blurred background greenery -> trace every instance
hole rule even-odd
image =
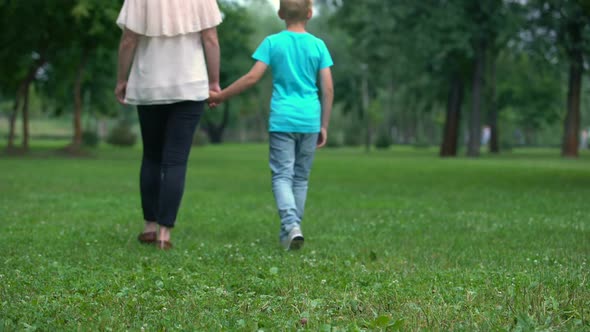
[[[326,41],[335,61],[334,72],[336,99],[330,136],[330,147],[365,145],[367,150],[395,145],[412,145],[418,147],[436,147],[441,156],[467,155],[475,157],[483,153],[507,152],[516,147],[556,147],[564,156],[573,157],[588,146],[587,131],[590,127],[589,88],[586,84],[590,45],[590,0],[362,0],[315,0],[315,17],[309,24],[309,31]],[[115,22],[122,0],[0,0],[0,134],[8,153],[26,153],[34,140],[60,140],[67,152],[75,153],[103,142],[119,145],[137,145],[137,121],[134,109],[118,105],[113,95],[118,41],[121,33]],[[251,54],[265,36],[285,29],[276,14],[276,1],[258,0],[219,0],[225,20],[218,29],[222,51],[222,86],[228,85],[252,66]],[[195,138],[195,144],[234,142],[260,142],[265,140],[272,78],[268,75],[257,87],[206,114]]]

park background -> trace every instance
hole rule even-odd
[[[330,146],[359,146],[387,148],[393,144],[438,148],[442,156],[470,155],[475,157],[484,152],[507,152],[516,147],[558,147],[564,156],[577,156],[579,147],[587,148],[587,131],[590,126],[588,86],[583,84],[588,48],[588,1],[429,1],[418,4],[411,1],[365,1],[358,3],[335,1],[315,1],[316,16],[309,25],[309,30],[326,41],[335,61],[336,104],[330,138]],[[133,109],[120,107],[112,97],[117,45],[120,32],[114,24],[121,2],[83,0],[48,3],[3,1],[0,94],[0,135],[8,137],[7,152],[27,151],[31,140],[54,138],[70,140],[69,150],[74,151],[108,141],[123,145],[137,143],[136,116]],[[252,64],[251,55],[264,36],[282,30],[283,25],[276,15],[276,5],[263,1],[221,1],[225,22],[218,28],[222,50],[222,85],[226,86],[248,70]],[[267,74],[266,80],[247,93],[225,104],[218,110],[207,112],[199,131],[201,143],[260,142],[265,140],[272,76]]]
[[[268,74],[257,87],[205,114],[195,139],[178,230],[173,235],[177,249],[165,254],[139,245],[134,238],[141,229],[137,180],[141,150],[135,109],[118,105],[113,95],[120,30],[114,23],[122,4],[120,0],[0,1],[0,137],[6,141],[0,155],[0,217],[4,230],[0,248],[0,330],[322,330],[327,331],[354,330],[590,330],[590,297],[589,278],[590,234],[587,204],[590,190],[588,55],[590,51],[590,2],[583,0],[423,0],[314,1],[315,16],[308,30],[325,41],[334,59],[335,103],[327,148],[317,152],[305,224],[306,248],[300,253],[281,252],[276,237],[278,223],[270,189],[266,142],[272,78]],[[219,1],[225,19],[219,30],[222,58],[222,86],[226,86],[252,67],[251,54],[265,36],[285,28],[276,15],[276,0]]]

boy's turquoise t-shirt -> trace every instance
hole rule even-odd
[[[271,111],[269,121],[269,132],[316,133],[320,131],[321,121],[321,104],[318,94],[317,80],[320,70],[332,66],[333,61],[325,44],[322,40],[308,33],[299,33],[288,31],[284,31],[267,37],[253,54],[253,58],[266,64],[271,68],[273,76],[273,91],[271,103]]]

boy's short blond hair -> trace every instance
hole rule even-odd
[[[280,11],[286,21],[306,21],[308,18],[308,13],[312,8],[312,0],[280,0]]]

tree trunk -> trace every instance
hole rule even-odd
[[[569,52],[570,58],[570,66],[568,90],[567,103],[567,113],[564,125],[564,136],[562,146],[562,156],[567,157],[578,157],[579,138],[581,114],[580,110],[582,85],[583,65],[583,53],[580,47],[581,39],[581,33],[582,27],[578,24],[572,24],[568,30],[571,36],[574,45],[572,50]]]
[[[500,145],[498,124],[498,120],[499,116],[497,107],[494,103],[490,112],[490,140],[489,145],[490,153],[496,154],[500,153]]]
[[[454,73],[451,79],[451,85],[448,97],[445,124],[443,137],[443,141],[441,145],[440,154],[441,157],[453,157],[457,156],[461,110],[463,102],[464,87],[462,79],[459,73]]]
[[[46,63],[45,57],[42,54],[39,59],[32,65],[24,79],[20,83],[17,90],[14,104],[12,113],[10,117],[9,124],[9,130],[8,141],[6,150],[9,152],[14,152],[16,149],[14,143],[16,131],[16,120],[18,113],[18,111],[21,106],[20,101],[28,91],[30,85],[34,80],[38,70]],[[24,129],[26,125],[26,135],[23,131],[23,146],[24,144],[25,136],[26,136],[27,144],[28,147],[28,113],[27,115],[27,123],[22,125]],[[28,104],[27,109],[28,111]]]
[[[365,137],[365,148],[366,152],[370,152],[371,140],[371,118],[369,112],[369,107],[370,101],[368,81],[368,65],[364,64],[362,66],[363,76],[361,88],[362,100],[362,113],[364,117],[366,134]]]
[[[524,128],[524,144],[527,146],[535,146],[536,144],[536,133],[535,129],[531,128]]]
[[[481,137],[481,107],[482,93],[484,82],[484,78],[486,46],[485,41],[482,40],[477,43],[475,53],[476,57],[475,60],[472,87],[472,109],[470,119],[468,148],[467,155],[470,157],[478,157],[480,153]]]
[[[386,113],[387,111],[386,118],[384,128],[384,134],[386,134],[389,139],[389,141],[393,143],[394,138],[391,133],[391,129],[395,125],[394,108],[394,102],[393,98],[395,90],[395,85],[393,79],[389,79],[387,88],[388,94],[387,98]],[[392,77],[395,75],[391,74],[389,75]]]
[[[206,126],[206,130],[209,140],[211,144],[221,144],[223,141],[223,137],[224,131],[227,126],[229,122],[229,115],[230,105],[227,100],[224,104],[223,117],[221,122],[218,126],[214,124],[209,117],[205,117]]]
[[[489,146],[490,152],[496,154],[500,152],[499,138],[498,121],[499,116],[498,111],[498,107],[496,93],[496,58],[494,55],[490,65],[490,108],[489,112],[490,112],[489,118],[490,124],[490,139]]]
[[[25,87],[24,91],[22,111],[22,121],[23,119],[22,125],[23,131],[22,148],[23,152],[27,152],[29,149],[29,111],[29,96],[30,80]]]
[[[567,157],[578,157],[579,138],[581,113],[580,112],[580,106],[582,82],[582,61],[578,62],[580,63],[572,62],[570,66],[567,103],[567,113],[564,125],[564,135],[562,149],[562,156]]]
[[[16,119],[17,117],[20,104],[21,93],[20,88],[17,92],[12,112],[9,119],[9,130],[8,141],[6,149],[9,153],[14,151],[16,150],[14,144],[15,137],[16,131]]]
[[[87,62],[90,52],[87,50],[83,50],[83,51],[77,72],[76,77],[74,89],[74,103],[73,126],[74,131],[71,145],[67,148],[71,151],[76,151],[80,149],[82,145],[82,123],[83,101],[83,95],[82,86]]]

